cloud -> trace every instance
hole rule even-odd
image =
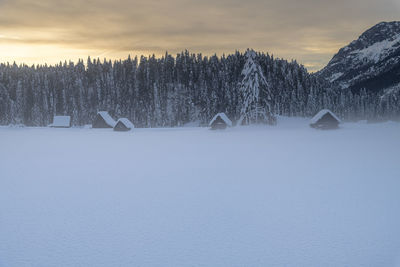
[[[236,0],[118,0],[0,0],[0,36],[0,46],[14,44],[18,46],[52,46],[57,48],[59,52],[65,49],[70,51],[74,49],[82,51],[112,51],[105,54],[109,57],[116,57],[123,54],[143,52],[162,54],[167,50],[173,53],[186,49],[207,54],[232,52],[238,49],[243,50],[249,47],[266,52],[271,52],[280,57],[289,59],[294,58],[314,70],[323,67],[340,47],[355,39],[365,30],[378,22],[398,19],[400,7],[396,0],[347,0],[328,1],[324,0],[250,0],[246,1]],[[7,38],[7,36],[18,36],[18,38]]]

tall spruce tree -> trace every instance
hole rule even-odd
[[[239,124],[261,123],[274,124],[276,123],[276,117],[271,113],[272,101],[272,90],[264,75],[260,66],[257,61],[257,56],[254,50],[248,49],[245,54],[246,62],[241,74],[243,76],[240,87],[241,99],[241,107]]]

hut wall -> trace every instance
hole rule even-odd
[[[92,125],[92,128],[114,128],[110,126],[109,126],[102,117],[98,114],[95,119]]]
[[[319,120],[315,123],[311,125],[313,128],[322,129],[334,129],[338,128],[339,122],[329,113],[327,113]]]
[[[130,129],[125,126],[122,122],[118,122],[114,128],[114,131],[129,131]]]
[[[220,129],[226,129],[227,127],[227,125],[224,120],[219,117],[212,123],[211,128],[211,129],[215,130]]]

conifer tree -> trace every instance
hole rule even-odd
[[[239,124],[259,123],[262,122],[269,124],[275,124],[276,120],[271,111],[272,97],[272,91],[264,75],[260,66],[257,61],[255,50],[247,50],[245,54],[246,62],[241,74],[243,77],[240,88],[241,98],[241,107]]]

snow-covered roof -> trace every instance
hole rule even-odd
[[[211,126],[215,120],[219,117],[229,126],[232,127],[232,121],[227,117],[225,113],[219,113],[215,115],[211,121],[210,120],[209,126]]]
[[[50,126],[52,127],[70,127],[71,117],[69,116],[54,116],[52,125],[51,123]]]
[[[324,109],[320,111],[311,119],[310,123],[313,124],[319,121],[322,117],[328,113],[333,117],[339,122],[341,122],[341,120],[332,112],[328,109]]]
[[[111,117],[107,111],[99,111],[98,113],[104,120],[109,126],[114,127],[116,125],[116,121]]]
[[[117,125],[120,122],[128,128],[130,129],[134,129],[134,125],[129,119],[125,118],[121,118],[117,121]]]

